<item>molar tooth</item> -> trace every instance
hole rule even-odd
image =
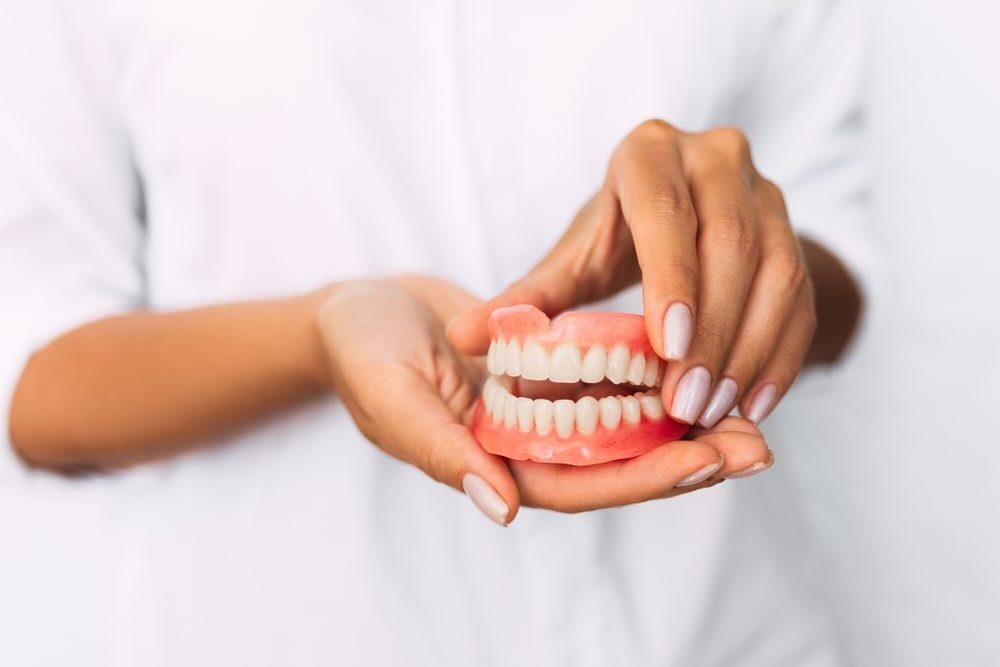
[[[610,430],[617,428],[620,423],[622,415],[622,405],[620,399],[613,396],[609,396],[599,400],[600,418],[601,424],[606,428]]]
[[[555,428],[558,435],[563,438],[568,438],[573,434],[575,423],[575,405],[573,401],[566,399],[562,399],[554,401],[554,416]]]
[[[493,368],[490,372],[495,375],[503,375],[505,371],[506,342],[503,338],[496,340],[496,345],[494,353],[494,357]]]
[[[548,435],[551,431],[552,427],[554,408],[553,402],[546,399],[535,399],[533,402],[533,408],[535,427],[536,432],[542,436]]]
[[[576,427],[579,432],[585,435],[590,435],[596,431],[599,414],[599,406],[598,401],[593,397],[587,396],[578,400],[575,405],[575,411]]]
[[[486,359],[487,369],[491,375],[496,375],[496,349],[497,345],[496,340],[491,340]]]
[[[643,354],[638,353],[632,356],[628,369],[627,376],[627,381],[631,384],[636,385],[640,385],[643,379],[645,371],[645,358]]]
[[[538,343],[527,341],[524,346],[522,355],[521,370],[521,376],[526,379],[531,380],[547,380],[549,376],[549,356],[545,349]]]
[[[630,357],[627,347],[623,345],[616,345],[610,352],[608,356],[607,373],[607,378],[616,384],[621,384],[627,379]]]
[[[516,409],[518,426],[520,431],[524,433],[530,432],[534,426],[533,407],[533,401],[525,397],[518,397],[516,400]]]
[[[622,413],[624,421],[629,424],[634,425],[639,423],[641,415],[641,410],[639,400],[634,396],[621,397],[622,409]]]
[[[504,427],[510,428],[517,424],[516,401],[516,397],[510,394],[505,392],[503,408]]]
[[[647,358],[646,361],[645,370],[642,381],[642,384],[646,386],[656,386],[659,373],[659,359],[655,355]]]
[[[490,414],[494,422],[498,422],[502,420],[504,415],[504,409],[505,397],[509,393],[500,385],[494,393],[491,405]]]
[[[551,356],[549,379],[554,382],[572,383],[579,382],[581,378],[581,352],[577,345],[570,343],[565,343],[557,346]]]
[[[607,353],[603,347],[598,346],[596,347],[591,347],[584,356],[582,362],[581,381],[588,383],[599,383],[604,379],[607,368]]]
[[[665,414],[664,407],[660,395],[643,394],[639,398],[642,413],[648,420],[657,421],[663,418]]]
[[[520,345],[516,339],[512,339],[508,344],[506,348],[504,360],[504,371],[508,376],[515,377],[519,377],[521,373],[521,349]]]

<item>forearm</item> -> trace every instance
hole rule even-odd
[[[64,334],[35,353],[26,366],[13,397],[9,421],[11,441],[26,462],[59,469],[120,466],[168,456],[318,394],[328,385],[322,348],[315,321],[315,311],[324,294],[319,292],[301,297],[222,305],[171,313],[135,313],[96,321]]]
[[[835,362],[846,349],[858,326],[863,306],[863,298],[859,287],[854,278],[838,258],[820,244],[807,238],[800,238],[801,244],[814,286],[817,329],[806,358],[807,364],[821,364]]]

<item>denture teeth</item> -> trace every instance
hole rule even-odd
[[[504,427],[510,428],[517,424],[516,397],[505,391],[503,410]]]
[[[604,379],[607,368],[607,354],[604,348],[600,346],[596,346],[589,349],[583,357],[581,375],[581,381],[589,383],[599,383]]]
[[[497,391],[494,392],[493,399],[491,403],[490,415],[495,423],[502,420],[504,415],[504,409],[505,397],[509,393],[500,386]]]
[[[525,379],[532,380],[547,380],[549,376],[549,356],[545,349],[539,344],[531,341],[525,343],[522,354],[521,369],[521,374]]]
[[[575,413],[576,427],[579,432],[585,435],[590,435],[596,431],[599,415],[599,405],[597,399],[587,396],[578,400],[575,405]]]
[[[533,403],[534,419],[536,432],[543,437],[551,432],[554,412],[554,406],[552,401],[545,399],[535,399]]]
[[[608,356],[607,371],[607,378],[612,382],[616,384],[621,384],[627,379],[630,360],[629,350],[623,344],[613,347]]]
[[[611,396],[600,399],[599,403],[600,419],[601,424],[607,429],[611,430],[615,429],[619,426],[622,415],[622,406],[620,398]]]
[[[664,408],[661,397],[658,395],[645,394],[640,396],[639,400],[642,414],[648,419],[654,421],[662,419],[665,414]]]
[[[631,425],[639,424],[641,414],[641,408],[638,399],[634,396],[621,397],[622,409],[622,415],[625,422]]]
[[[516,407],[517,419],[519,430],[523,433],[530,432],[534,426],[534,418],[533,401],[525,397],[518,397],[516,400]]]
[[[495,362],[497,341],[492,339],[486,356],[487,369],[491,375],[498,375]]]
[[[504,373],[511,377],[519,377],[521,373],[521,365],[522,357],[520,345],[517,340],[512,339],[507,345],[504,357]]]
[[[573,435],[575,424],[576,411],[574,402],[567,399],[553,401],[554,409],[553,414],[556,432],[561,438],[567,438]]]
[[[503,375],[505,371],[506,349],[507,345],[505,340],[501,338],[496,341],[496,346],[494,352],[494,357],[493,368],[490,372],[495,375]]]
[[[643,385],[652,387],[657,385],[659,370],[659,359],[655,356],[651,356],[646,359],[644,375],[642,381]]]
[[[549,376],[550,381],[565,383],[575,383],[581,381],[581,370],[582,362],[580,348],[573,344],[565,343],[557,346],[552,352]]]
[[[629,383],[633,385],[640,385],[644,376],[646,363],[644,355],[638,352],[637,354],[633,355],[630,361],[626,378]]]

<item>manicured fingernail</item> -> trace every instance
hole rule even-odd
[[[768,383],[761,387],[753,399],[746,415],[747,419],[755,423],[759,423],[766,418],[773,408],[777,397],[778,391],[777,385],[773,383]]]
[[[724,378],[719,384],[698,422],[702,427],[711,428],[732,410],[738,396],[738,384],[730,378]]]
[[[768,469],[774,464],[774,456],[773,451],[769,451],[770,456],[768,462],[757,462],[745,469],[737,472],[726,475],[726,479],[737,478],[742,478],[749,477]]]
[[[664,338],[663,345],[665,358],[675,360],[681,360],[686,356],[691,343],[693,332],[693,317],[690,308],[682,302],[676,302],[669,307],[664,315],[663,332]]]
[[[711,386],[711,375],[705,367],[699,366],[689,370],[684,374],[676,387],[671,409],[671,416],[676,420],[689,424],[693,424],[700,414],[706,403]]]
[[[463,490],[481,512],[493,521],[502,526],[506,526],[509,507],[500,495],[481,477],[473,473],[467,473],[462,480]]]
[[[675,485],[677,487],[682,487],[691,486],[703,482],[717,472],[723,465],[723,461],[708,465],[689,475]]]

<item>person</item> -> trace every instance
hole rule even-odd
[[[16,323],[2,332],[2,371],[9,410],[5,486],[21,490],[13,538],[31,544],[48,509],[99,494],[83,535],[73,531],[62,541],[87,555],[76,567],[48,564],[44,591],[60,580],[58,612],[44,604],[48,632],[74,631],[87,638],[41,647],[29,629],[0,653],[81,664],[720,664],[828,664],[835,659],[822,601],[801,556],[774,535],[791,523],[744,499],[733,484],[702,490],[770,467],[773,458],[757,427],[788,389],[804,362],[837,360],[854,330],[862,299],[852,273],[864,274],[857,106],[859,54],[843,43],[854,35],[854,9],[839,2],[558,4],[545,7],[344,3],[84,3],[49,0],[8,6],[0,33],[0,202],[0,302]],[[581,468],[504,461],[481,450],[463,421],[482,377],[486,317],[498,304],[531,302],[551,314],[603,300],[603,308],[635,307],[636,294],[614,295],[639,282],[650,343],[670,363],[663,382],[664,407],[676,419],[697,425],[689,438],[623,463]],[[42,620],[17,606],[32,585],[17,582],[3,604],[19,628]],[[488,517],[512,530],[496,531],[447,487],[464,490]],[[613,507],[621,509],[569,517],[562,513]]]

